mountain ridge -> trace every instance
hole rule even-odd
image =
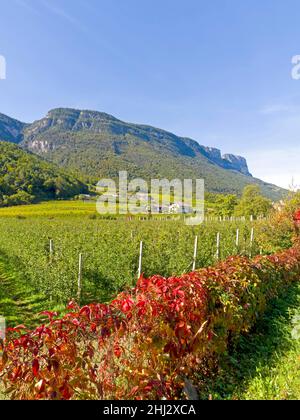
[[[109,121],[119,125],[120,123],[124,128],[128,126],[128,131],[133,130],[134,135],[134,129],[154,132],[170,137],[182,140],[192,151],[196,150],[204,154],[213,162],[227,169],[237,170],[239,172],[251,176],[246,159],[238,155],[232,154],[226,154],[222,155],[220,149],[212,147],[207,147],[188,137],[184,137],[178,136],[168,131],[150,125],[125,122],[109,114],[103,112],[88,110],[80,110],[69,108],[56,108],[49,111],[44,119],[35,121],[25,130],[25,134],[28,140],[30,140],[32,131],[32,127],[41,124],[41,121],[46,121],[58,123],[64,123],[58,117],[65,112],[71,116],[66,125],[64,124],[60,124],[65,128],[72,131],[80,131],[80,129],[96,132],[100,132],[98,126],[94,127],[93,123],[88,124],[86,121],[88,117],[93,119],[97,116],[103,124]],[[46,123],[43,128],[51,128]],[[192,152],[187,150],[186,150],[187,155]]]
[[[148,125],[128,123],[104,112],[66,108],[56,108],[49,111],[45,117],[30,124],[21,123],[14,119],[9,120],[10,117],[0,114],[0,140],[2,131],[6,136],[7,141],[15,142],[23,148],[76,173],[81,175],[90,182],[95,182],[101,178],[117,178],[119,170],[127,170],[131,178],[141,177],[147,180],[153,178],[166,178],[170,179],[179,178],[204,178],[206,182],[206,187],[209,192],[222,193],[235,193],[240,195],[245,186],[251,184],[258,184],[266,196],[275,200],[281,198],[284,193],[283,189],[254,178],[249,171],[247,162],[245,158],[234,154],[222,154],[220,150],[216,148],[204,146],[192,139],[178,136],[168,131]]]
[[[1,140],[11,142],[16,144],[22,141],[22,134],[26,124],[16,119],[6,116],[8,115],[2,114],[0,112],[0,138]]]

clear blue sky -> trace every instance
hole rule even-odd
[[[202,144],[219,147],[224,153],[230,152],[244,155],[248,158],[251,170],[255,175],[284,186],[288,185],[294,175],[295,182],[300,184],[300,82],[291,78],[291,57],[300,53],[300,0],[77,0],[0,0],[0,55],[5,56],[7,63],[7,80],[0,80],[0,112],[28,122],[42,117],[49,109],[62,106],[105,111],[127,121],[151,124],[197,140]]]

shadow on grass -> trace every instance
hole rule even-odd
[[[265,372],[273,367],[281,356],[292,348],[294,344],[291,335],[291,319],[296,310],[300,308],[300,287],[298,283],[285,290],[284,296],[272,301],[267,311],[264,315],[257,323],[254,329],[247,335],[241,336],[235,348],[231,353],[223,355],[220,360],[218,370],[210,380],[200,378],[201,387],[200,394],[201,399],[207,399],[209,395],[214,399],[220,399],[224,400],[233,399],[243,399],[243,395],[246,391],[250,381],[258,375],[258,372],[262,367]]]
[[[1,268],[0,275],[0,314],[6,318],[7,326],[12,327],[19,324],[26,324],[27,327],[35,326],[39,319],[39,312],[47,308],[47,301],[44,295],[37,292],[22,274],[22,273],[26,272],[26,267],[18,257],[10,257],[0,250],[0,264]]]
[[[125,287],[124,285],[118,287],[114,284],[113,280],[103,275],[96,270],[85,268],[84,275],[84,287],[82,293],[81,301],[81,305],[85,305],[96,302],[99,303],[108,303],[118,295]]]

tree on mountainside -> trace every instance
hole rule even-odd
[[[79,194],[88,192],[88,188],[74,177],[58,168],[53,164],[49,163],[38,157],[19,148],[18,146],[6,143],[0,141],[0,206],[8,206],[24,204],[29,204],[37,201],[58,199],[71,198]]]

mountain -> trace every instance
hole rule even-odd
[[[5,115],[0,113],[0,140],[14,143],[18,143],[22,141],[23,135],[23,131],[26,126],[26,124],[9,117]]]
[[[82,193],[87,192],[87,187],[79,181],[71,176],[66,174],[54,164],[46,162],[41,158],[25,151],[16,145],[0,141],[0,206],[20,204],[26,204],[38,201],[45,200],[69,198]]]
[[[222,156],[220,150],[203,146],[191,139],[180,137],[166,131],[149,126],[127,123],[105,113],[81,110],[58,108],[49,112],[46,117],[31,124],[20,124],[16,127],[16,120],[11,120],[15,128],[14,135],[9,141],[17,142],[25,149],[31,151],[87,180],[94,182],[107,177],[117,178],[120,170],[127,170],[131,178],[141,177],[147,180],[154,178],[193,178],[204,178],[206,182],[206,190],[215,193],[235,193],[240,195],[245,186],[251,184],[258,184],[266,196],[273,199],[282,197],[284,190],[254,178],[250,174],[246,160],[242,157],[229,154]],[[9,120],[7,116],[8,121],[3,125],[0,118],[0,132],[9,128]]]

